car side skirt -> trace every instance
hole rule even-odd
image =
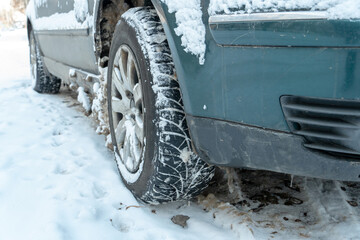
[[[94,83],[100,82],[101,75],[96,75],[85,71],[62,63],[54,60],[47,57],[43,57],[44,61],[46,67],[49,72],[50,73],[62,79],[63,83],[70,85],[74,84],[73,85],[77,87],[83,87],[87,93],[88,92],[94,95],[94,91],[93,87]]]

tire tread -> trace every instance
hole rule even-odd
[[[207,187],[209,182],[214,174],[214,167],[209,165],[200,159],[192,150],[192,145],[186,121],[180,88],[175,72],[175,68],[163,28],[159,18],[155,10],[150,8],[135,8],[130,10],[123,15],[123,19],[136,30],[138,39],[153,74],[153,83],[156,87],[155,94],[157,98],[156,108],[157,118],[155,122],[157,125],[159,139],[157,160],[155,160],[156,175],[151,176],[147,189],[143,195],[138,198],[147,203],[156,204],[173,201],[190,199],[196,196]],[[185,151],[190,151],[189,159],[184,160],[181,155]]]

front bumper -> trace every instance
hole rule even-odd
[[[303,137],[292,134],[279,131],[274,131],[226,121],[208,118],[196,117],[188,115],[187,120],[194,145],[197,152],[201,158],[210,164],[221,166],[257,169],[318,178],[346,181],[360,181],[360,159],[342,157],[338,157],[309,149],[303,146],[305,142]]]

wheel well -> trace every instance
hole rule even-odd
[[[107,67],[108,60],[111,43],[113,35],[116,25],[122,14],[131,8],[135,7],[148,6],[152,6],[151,0],[100,0],[98,8],[96,23],[96,29],[94,37],[95,39],[96,53],[101,67]]]

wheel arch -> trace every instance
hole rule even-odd
[[[134,7],[153,6],[151,0],[100,0],[96,2],[94,17],[95,20],[94,25],[94,33],[95,53],[99,63],[100,67],[107,67],[107,62],[109,55],[110,48],[113,35],[117,23],[121,16],[121,12],[111,11],[111,9],[115,6],[122,8],[129,9]],[[110,14],[108,13],[110,9]]]
[[[118,3],[124,2],[130,6],[130,8],[137,7],[150,6],[155,8],[161,20],[163,26],[169,43],[173,58],[179,58],[177,52],[174,41],[174,38],[167,23],[167,19],[162,5],[159,0],[101,0],[96,2],[94,17],[95,21],[94,30],[94,36],[95,50],[96,56],[101,67],[107,67],[107,59],[109,56],[109,52],[113,33],[114,33],[117,21],[120,19],[121,15],[104,16],[104,10],[110,7],[111,3],[117,2]],[[109,21],[108,17],[115,18],[110,21],[116,24],[110,24],[110,31],[104,31],[104,26],[109,27],[105,22]]]
[[[181,67],[181,64],[176,64],[181,62],[175,42],[175,37],[179,37],[177,36],[172,35],[175,34],[173,30],[172,32],[171,30],[168,23],[168,19],[165,13],[164,4],[159,0],[151,0],[152,3],[159,17],[165,33],[171,52],[173,60],[175,64],[176,69],[180,67]]]

